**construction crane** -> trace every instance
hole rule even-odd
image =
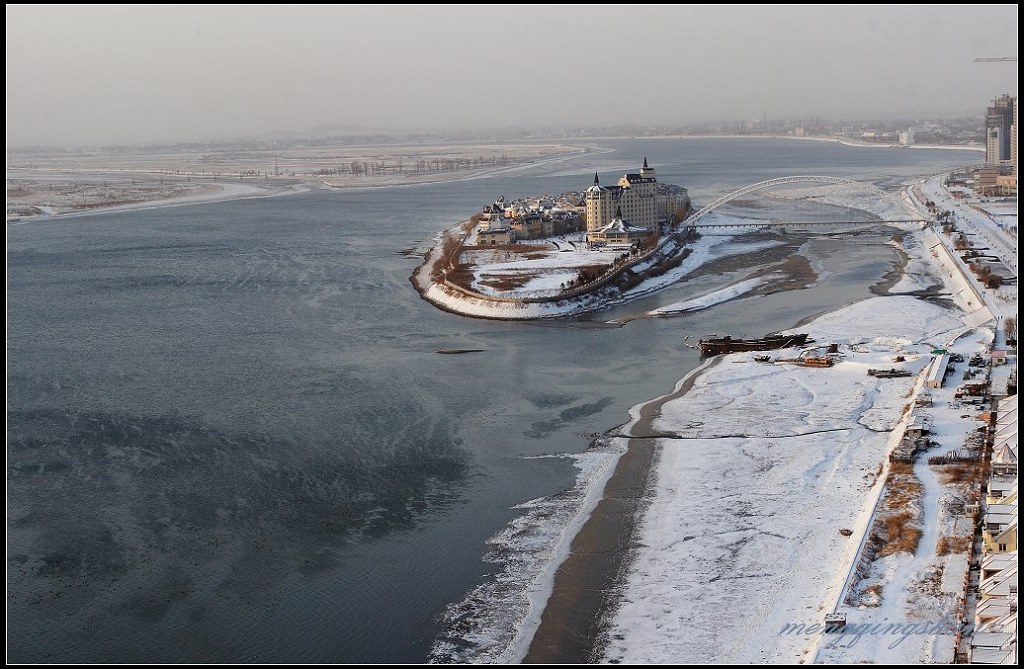
[[[979,57],[974,59],[974,62],[1017,62],[1017,57]]]

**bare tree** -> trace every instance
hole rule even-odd
[[[1017,332],[1017,326],[1016,317],[1011,316],[1004,319],[1003,324],[1004,332],[1008,340],[1013,339],[1015,340]]]

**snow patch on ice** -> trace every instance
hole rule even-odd
[[[768,283],[781,274],[777,273],[773,275],[767,275],[741,281],[731,285],[696,298],[670,304],[648,312],[651,315],[664,315],[698,311],[746,294]]]

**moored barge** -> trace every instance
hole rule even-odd
[[[697,342],[702,355],[709,356],[736,352],[753,351],[763,351],[800,346],[813,341],[809,337],[807,333],[798,333],[794,334],[768,334],[763,337],[755,339],[735,339],[729,336],[704,339]]]

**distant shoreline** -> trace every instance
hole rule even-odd
[[[284,195],[315,190],[352,190],[419,186],[483,178],[530,169],[538,165],[561,162],[584,154],[603,152],[599,147],[575,146],[552,142],[540,144],[524,142],[509,144],[485,143],[432,146],[341,147],[312,154],[307,151],[282,151],[280,156],[216,153],[199,161],[190,155],[150,153],[107,155],[18,157],[18,163],[7,166],[7,222],[17,224],[105,213]],[[349,166],[350,172],[337,172],[338,165]],[[370,176],[369,170],[382,170]]]
[[[583,137],[578,139],[589,141],[594,141],[603,139],[620,140],[657,139],[742,139],[765,140],[769,139],[810,141],[830,143],[834,143],[855,148],[903,149],[954,150],[980,152],[986,151],[984,146],[922,144],[902,145],[887,143],[877,143],[859,142],[845,138],[833,137],[807,136],[803,137],[788,135],[745,135],[723,134],[684,135],[676,134],[666,134],[664,135],[622,135]]]
[[[282,196],[308,191],[310,188],[301,183],[275,184],[260,185],[219,181],[211,181],[202,184],[202,188],[191,191],[157,193],[150,199],[137,200],[124,197],[119,201],[98,206],[50,205],[27,205],[40,207],[40,213],[32,215],[12,215],[8,213],[7,224],[23,225],[31,222],[59,220],[99,214],[127,212],[209,203]],[[8,199],[9,213],[11,203]]]

